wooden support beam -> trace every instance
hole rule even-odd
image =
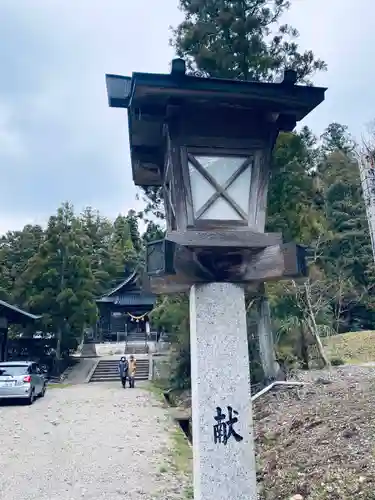
[[[173,231],[167,232],[166,239],[177,244],[190,248],[260,248],[264,248],[273,245],[278,245],[282,244],[282,237],[281,233],[263,233],[246,229],[240,230],[227,230],[226,229],[211,231],[200,231],[192,230],[183,232]]]
[[[288,278],[293,279],[304,278],[308,276],[308,269],[306,259],[306,250],[304,246],[298,245],[294,243],[287,243],[282,245],[284,260],[284,271],[283,275],[284,279]]]
[[[303,249],[294,243],[283,245],[275,245],[264,248],[246,249],[231,248],[213,249],[191,249],[176,244],[173,250],[173,267],[170,263],[162,269],[172,269],[173,273],[169,274],[162,270],[160,273],[154,272],[150,279],[151,291],[157,294],[187,292],[194,283],[223,282],[229,282],[242,284],[247,286],[264,282],[286,279],[299,278],[306,276],[307,270]]]

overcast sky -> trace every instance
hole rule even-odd
[[[177,9],[177,0],[136,0],[0,0],[0,68],[0,232],[20,228],[27,223],[44,223],[63,201],[70,200],[78,210],[89,204],[111,218],[131,208],[140,208],[131,179],[127,133],[126,111],[108,108],[104,75],[111,72],[130,76],[133,71],[166,72],[173,53],[168,44],[170,25],[176,25],[181,16]],[[359,0],[355,10],[350,0],[292,0],[293,7],[287,19],[301,32],[300,44],[305,48],[310,48],[328,63],[329,71],[315,78],[315,83],[329,87],[325,102],[305,122],[319,134],[332,120],[346,123],[356,135],[360,135],[363,126],[375,117],[375,66],[370,59],[374,44],[373,23],[374,0]]]

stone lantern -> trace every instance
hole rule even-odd
[[[244,289],[259,295],[265,281],[302,277],[307,274],[303,248],[291,243],[283,244],[281,234],[265,233],[266,208],[268,183],[271,171],[271,152],[280,131],[292,131],[296,124],[324,100],[325,89],[296,85],[296,72],[287,70],[279,83],[250,82],[187,76],[184,61],[177,59],[172,62],[171,74],[134,73],[131,78],[107,74],[107,87],[110,106],[127,108],[132,169],[135,184],[142,186],[162,186],[167,224],[166,240],[148,244],[147,265],[153,292],[160,293],[190,291],[190,326],[194,467],[194,496],[196,500],[257,499],[249,375],[249,363]],[[264,301],[258,327],[260,344],[267,339],[272,344]]]

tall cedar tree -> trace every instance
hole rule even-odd
[[[327,224],[321,266],[330,280],[340,284],[339,291],[333,301],[332,305],[335,318],[335,331],[345,331],[364,328],[371,329],[375,319],[375,280],[371,246],[365,208],[360,181],[358,165],[353,153],[355,146],[354,140],[350,135],[346,126],[332,122],[321,136],[322,142],[322,160],[319,165],[318,170],[324,201],[324,207]]]
[[[65,203],[58,210],[56,215],[50,217],[43,241],[38,250],[28,261],[25,271],[20,277],[28,291],[28,306],[42,312],[45,326],[47,332],[57,332],[57,359],[59,359],[64,349],[64,342],[68,340],[69,333],[77,337],[83,335],[84,328],[88,325],[95,323],[97,312],[94,300],[95,283],[90,264],[90,259],[85,250],[87,242],[80,219],[75,216],[73,208],[69,203]]]
[[[180,0],[179,5],[185,16],[184,21],[174,30],[171,42],[179,57],[185,58],[189,64],[190,70],[201,76],[263,81],[272,81],[278,73],[286,67],[296,70],[299,81],[308,82],[314,73],[326,69],[325,61],[316,58],[311,50],[300,52],[297,41],[299,34],[295,28],[281,22],[284,14],[289,10],[291,2],[287,0]]]
[[[184,15],[184,20],[173,30],[171,42],[178,56],[186,60],[191,73],[201,76],[261,81],[272,81],[286,68],[295,69],[300,82],[309,83],[315,72],[326,70],[326,63],[315,56],[311,50],[300,52],[297,42],[299,34],[294,27],[281,23],[283,15],[289,10],[291,2],[286,0],[179,0],[179,6]],[[148,187],[145,191],[147,203],[146,212],[152,212],[157,216],[163,219],[162,196],[160,188]]]
[[[296,41],[299,35],[296,29],[281,22],[283,15],[290,7],[290,2],[284,0],[180,0],[179,5],[184,17],[182,23],[174,29],[171,42],[178,56],[186,60],[190,72],[199,76],[261,81],[273,81],[283,69],[290,68],[296,70],[299,81],[307,83],[315,72],[327,69],[324,61],[316,58],[312,51],[300,52]],[[306,128],[301,135],[285,134],[279,139],[274,158],[276,167],[273,172],[271,181],[268,226],[274,230],[283,230],[287,236],[301,241],[314,238],[321,227],[320,216],[314,208],[315,190],[310,172],[315,144],[312,135]],[[159,215],[162,197],[161,189],[149,188],[144,190],[149,202],[147,210]],[[168,324],[168,303],[170,302],[171,316],[175,301],[168,299],[163,303],[165,312],[161,322]],[[189,351],[183,347],[180,351],[179,365],[184,366],[188,363]],[[292,190],[294,196],[293,201],[290,195]],[[188,328],[185,334],[188,339]]]

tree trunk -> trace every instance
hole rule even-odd
[[[61,358],[61,353],[62,335],[62,329],[63,328],[59,327],[57,333],[57,337],[56,354],[56,358],[58,362]]]
[[[0,362],[7,361],[8,347],[8,328],[3,328],[5,329],[0,329]]]
[[[308,318],[306,322],[309,328],[311,333],[315,339],[319,353],[324,363],[325,367],[330,367],[330,362],[326,354],[318,332],[318,328],[316,322],[311,302],[309,291],[306,282],[304,286],[305,290],[305,295],[307,307]]]
[[[82,348],[84,344],[85,340],[85,327],[83,327],[81,333],[79,346],[81,347],[79,348]]]
[[[59,365],[61,360],[61,353],[62,337],[63,333],[62,328],[62,321],[60,317],[59,319],[59,324],[57,334],[56,357],[56,361],[58,366]],[[63,291],[65,283],[65,254],[64,250],[60,250],[61,254],[61,259],[60,282],[60,293]],[[58,371],[58,367],[57,365],[57,369]]]
[[[334,309],[334,319],[335,325],[334,329],[336,334],[340,333],[339,332],[340,326],[341,308],[341,299],[340,297],[336,303],[335,302]]]
[[[311,318],[309,318],[306,323],[307,324],[311,334],[312,334],[316,342],[317,348],[325,367],[330,368],[330,364],[329,360],[326,355],[324,348],[319,335],[316,329],[312,324]]]
[[[300,328],[300,341],[301,343],[300,350],[302,362],[302,367],[305,371],[309,369],[309,364],[308,347],[306,339],[305,330],[304,324],[301,321]]]

